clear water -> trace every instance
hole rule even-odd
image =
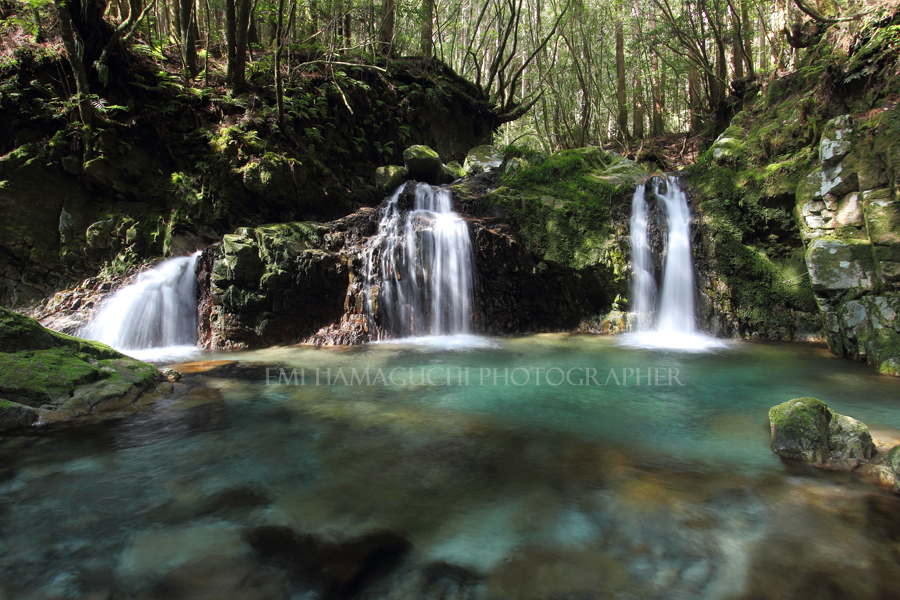
[[[772,404],[809,394],[872,426],[878,437],[895,440],[900,429],[900,379],[881,376],[862,365],[832,357],[818,345],[730,342],[721,349],[700,354],[630,348],[611,336],[540,335],[487,340],[491,345],[461,344],[455,350],[416,341],[345,348],[298,347],[202,356],[203,363],[188,366],[176,393],[156,405],[114,423],[1,439],[0,458],[0,597],[13,598],[331,598],[351,595],[324,591],[313,580],[290,576],[290,563],[264,560],[249,545],[247,532],[273,524],[336,543],[377,531],[394,531],[412,544],[404,560],[353,590],[357,598],[891,598],[900,572],[900,505],[894,496],[854,476],[781,462],[768,448],[767,411]]]

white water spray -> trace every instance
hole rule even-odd
[[[101,306],[90,322],[80,333],[82,337],[102,342],[120,351],[135,355],[135,351],[186,346],[192,349],[197,339],[197,307],[195,293],[196,286],[195,265],[200,252],[190,256],[169,259],[140,274],[135,282],[120,289]]]
[[[438,336],[468,334],[471,328],[473,285],[473,258],[471,241],[467,224],[452,210],[450,191],[420,183],[416,185],[413,211],[402,214],[398,200],[405,186],[398,189],[389,198],[376,235],[366,253],[366,276],[367,310],[371,331],[375,331],[375,315],[379,316],[381,335],[387,338],[404,338],[414,336]]]
[[[660,190],[661,181],[655,177],[650,184],[654,198],[663,204],[666,214],[668,234],[665,243],[666,248],[661,291],[658,296],[652,265],[652,250],[648,238],[649,206],[645,198],[645,186],[638,186],[633,197],[630,238],[633,273],[632,290],[633,306],[637,321],[636,333],[626,336],[624,341],[627,345],[686,350],[704,350],[723,345],[720,341],[696,333],[694,301],[694,280],[690,241],[690,213],[686,195],[681,189],[677,178],[669,178]],[[658,309],[654,317],[658,300]]]

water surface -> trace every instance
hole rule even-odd
[[[584,335],[538,335],[442,346],[433,340],[339,348],[292,347],[198,356],[173,395],[142,412],[110,423],[4,438],[0,447],[0,589],[9,598],[786,598],[891,598],[900,572],[900,506],[894,496],[852,475],[783,462],[768,449],[767,410],[773,405],[798,396],[814,396],[890,438],[900,430],[900,381],[831,355],[819,345],[733,342],[700,354],[630,347],[616,338]]]

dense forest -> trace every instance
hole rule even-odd
[[[892,16],[890,3],[867,4],[794,0],[773,3],[731,0],[612,2],[525,0],[385,2],[228,0],[128,1],[51,2],[32,0],[3,4],[3,70],[8,72],[20,61],[48,61],[64,53],[74,75],[81,121],[90,127],[94,113],[116,110],[105,102],[112,86],[130,79],[135,58],[151,61],[197,93],[224,85],[234,94],[271,87],[277,100],[277,121],[283,124],[285,114],[304,110],[296,88],[312,72],[323,73],[340,94],[357,83],[347,67],[383,72],[393,57],[412,56],[441,59],[460,76],[474,82],[495,108],[499,139],[549,151],[609,143],[642,149],[650,139],[670,134],[719,134],[738,109],[744,90],[756,80],[798,67],[801,50],[812,46],[829,27],[839,28],[844,53],[866,41],[858,36],[869,26]]]

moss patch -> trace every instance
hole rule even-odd
[[[4,399],[1,408],[13,411],[19,405],[36,408],[40,407],[72,414],[84,414],[109,409],[124,398],[131,402],[144,392],[153,388],[159,380],[158,370],[152,365],[129,358],[100,343],[81,339],[43,329],[33,320],[0,307],[0,333],[4,334],[0,348],[0,394]]]

